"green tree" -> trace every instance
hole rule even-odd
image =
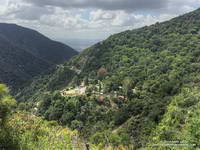
[[[89,85],[89,81],[87,76],[86,78],[85,76],[84,81],[85,86],[88,86]]]
[[[10,114],[12,110],[12,107],[16,105],[16,101],[10,96],[9,95],[9,91],[7,87],[6,89],[6,86],[2,84],[0,84],[0,149],[10,150],[13,149],[18,149],[18,144],[17,140],[14,136],[12,132],[12,131],[7,123],[8,119],[8,117]]]
[[[123,81],[122,86],[123,84],[123,90],[124,94],[127,98],[131,97],[132,92],[132,88],[133,84],[132,79],[128,77],[126,77]]]
[[[6,120],[11,111],[11,109],[14,105],[15,107],[16,102],[13,98],[12,99],[10,95],[9,97],[9,91],[7,87],[5,85],[1,84],[0,85],[0,127],[4,127],[6,124]]]

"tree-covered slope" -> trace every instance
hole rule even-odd
[[[31,79],[35,76],[41,74],[39,73],[46,71],[50,67],[54,65],[59,64],[74,56],[77,52],[71,48],[63,44],[49,39],[36,31],[13,24],[8,24],[0,23],[0,72],[1,70],[0,78],[0,82],[5,83],[11,87],[17,87],[26,81]]]
[[[124,146],[116,147],[103,147],[98,145],[94,145],[85,141],[84,139],[80,137],[78,132],[75,130],[73,131],[65,127],[59,126],[55,120],[50,122],[46,121],[40,117],[36,117],[33,113],[21,111],[16,107],[17,105],[16,101],[9,95],[8,88],[4,85],[0,84],[0,149],[3,150],[61,150],[85,150],[83,149],[106,150],[114,149],[123,150],[128,150],[128,147],[122,147]]]
[[[34,56],[23,49],[20,48],[10,42],[6,39],[2,37],[0,37],[0,73],[1,71],[0,78],[0,82],[8,84],[11,87],[17,87],[29,79],[30,79],[34,76],[38,75],[39,74],[43,71],[48,69],[51,65],[45,61]]]
[[[72,64],[84,72],[89,72],[98,69],[103,66],[111,72],[117,72],[117,68],[127,67],[124,65],[134,66],[139,66],[143,60],[139,58],[149,59],[150,61],[159,59],[159,57],[154,56],[155,58],[151,59],[151,55],[159,55],[166,53],[165,55],[169,55],[173,53],[175,58],[177,54],[183,54],[187,52],[191,53],[198,58],[198,50],[199,42],[198,44],[199,36],[199,32],[200,28],[199,26],[200,20],[200,16],[199,14],[200,10],[195,11],[190,13],[171,20],[163,23],[157,23],[154,25],[147,27],[147,26],[142,28],[130,31],[126,31],[112,36],[106,40],[97,44],[81,53],[73,62]],[[152,64],[148,62],[147,64]]]
[[[61,67],[56,71],[52,73],[59,82],[64,78],[59,79],[60,75],[64,76],[68,74],[63,71],[68,69],[76,73],[70,84],[60,85],[58,83],[57,88],[45,87],[40,83],[46,79],[49,86],[52,80],[51,77],[47,79],[45,76],[35,81],[18,95],[19,100],[37,100],[41,102],[39,108],[39,114],[44,116],[49,120],[59,120],[63,125],[67,125],[72,128],[76,128],[80,130],[82,134],[92,142],[108,144],[110,142],[114,144],[122,143],[126,145],[133,144],[135,148],[148,144],[151,140],[150,135],[154,134],[154,131],[161,126],[170,110],[170,106],[174,104],[174,98],[179,97],[185,87],[192,89],[198,86],[200,67],[200,9],[195,11],[162,23],[157,23],[153,25],[130,31],[126,31],[112,36],[105,40],[87,49],[83,52],[66,63],[64,65],[66,69],[59,71]],[[87,88],[86,92],[84,96],[62,96],[58,90],[79,85],[83,80]],[[37,86],[38,84],[43,90],[37,94],[41,96],[37,98],[34,94],[30,96],[27,91],[33,91],[32,88],[38,91]],[[188,109],[193,102],[186,99]],[[115,133],[121,138],[116,138]],[[175,117],[181,113],[175,113]],[[109,138],[104,140],[105,135]],[[195,128],[199,128],[198,124]],[[157,139],[160,136],[156,135]],[[184,125],[186,123],[180,122]],[[167,128],[170,126],[170,122]]]
[[[70,47],[66,45],[52,40],[46,37],[40,33],[34,30],[23,27],[13,24],[8,24],[0,23],[0,35],[7,39],[11,42],[27,51],[35,56],[45,60],[46,61],[50,63],[55,64],[63,63],[65,60],[70,58],[76,54],[78,53],[75,50]]]
[[[198,86],[194,86],[196,87],[187,87],[183,88],[179,94],[173,97],[171,103],[167,106],[167,111],[163,117],[161,122],[159,124],[153,131],[150,137],[149,138],[149,149],[155,149],[155,145],[158,144],[157,149],[162,150],[168,144],[173,144],[175,145],[170,148],[174,150],[180,149],[181,150],[191,150],[196,149],[200,147],[200,143],[199,138],[200,134],[199,132],[200,126],[199,113],[200,109],[200,104],[199,100],[200,96],[200,91]],[[180,146],[179,147],[177,148],[176,144]],[[186,146],[181,146],[179,145],[182,144]]]

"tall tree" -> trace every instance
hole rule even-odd
[[[13,134],[11,129],[7,123],[8,117],[12,110],[12,107],[15,106],[16,102],[16,101],[9,96],[8,88],[6,88],[6,86],[2,84],[0,84],[0,149],[8,150],[15,149],[17,150],[18,148],[18,144],[17,139]]]
[[[123,88],[124,96],[128,98],[131,96],[132,92],[132,88],[133,82],[132,84],[132,79],[128,77],[126,77],[123,81],[122,86],[123,84]]]
[[[6,120],[11,111],[11,107],[13,107],[16,103],[16,101],[9,96],[9,91],[7,87],[5,85],[1,84],[0,85],[0,127],[4,127],[6,123]]]

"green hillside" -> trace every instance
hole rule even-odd
[[[128,148],[122,146],[118,147],[103,147],[98,145],[94,145],[85,141],[84,139],[80,137],[77,131],[73,131],[65,127],[59,126],[57,122],[53,121],[49,122],[40,117],[37,117],[33,114],[29,112],[23,112],[17,109],[17,104],[15,100],[10,96],[8,90],[5,85],[0,84],[0,149],[3,150],[81,150],[89,148],[96,150],[108,150],[116,148],[120,150],[127,150]]]
[[[112,36],[105,40],[89,48],[63,65],[61,65],[49,75],[43,76],[35,80],[28,86],[21,90],[16,97],[20,101],[25,102],[26,106],[22,106],[27,110],[39,104],[37,114],[43,116],[48,120],[58,120],[62,125],[66,125],[72,129],[77,129],[83,137],[87,139],[93,144],[133,145],[135,149],[148,145],[153,146],[153,143],[158,143],[165,140],[186,140],[197,145],[200,144],[198,132],[199,127],[198,120],[198,102],[200,63],[200,9],[163,23],[157,23],[153,25],[130,31],[126,31]],[[83,95],[68,94],[84,87],[87,89]],[[185,88],[192,92],[185,93]],[[185,137],[180,134],[184,131]],[[82,84],[79,88],[76,87]]]
[[[58,42],[51,40],[38,32],[31,29],[25,28],[14,24],[10,24],[0,23],[0,73],[1,71],[0,78],[0,82],[8,85],[11,89],[15,89],[20,87],[26,82],[32,79],[36,76],[48,70],[49,68],[62,63],[77,54],[77,52],[68,46]]]

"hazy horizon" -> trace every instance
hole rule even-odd
[[[77,51],[80,52],[89,47],[105,39],[56,39],[54,40],[58,40],[58,41],[63,43],[71,47]]]

